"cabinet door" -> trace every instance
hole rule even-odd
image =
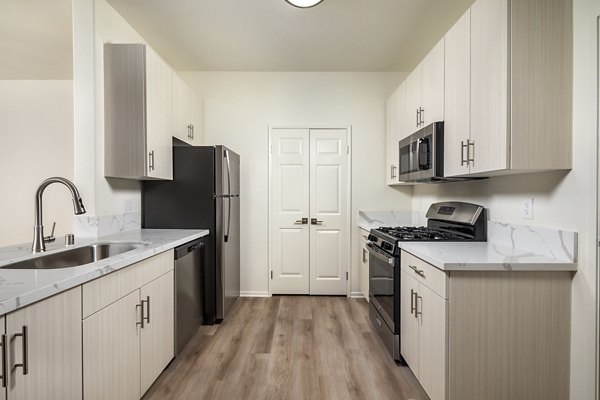
[[[191,98],[189,89],[180,77],[174,72],[172,75],[172,90],[173,112],[173,123],[172,136],[188,143],[192,142],[190,129],[192,123],[190,115],[191,106],[190,102]]]
[[[196,145],[201,145],[203,142],[203,133],[202,126],[203,122],[202,103],[200,99],[194,92],[190,90],[190,109],[189,107],[192,126],[192,135],[191,144]]]
[[[402,355],[414,374],[418,377],[419,369],[419,341],[418,322],[414,312],[415,299],[413,293],[418,292],[418,282],[403,270],[401,272],[401,308],[400,312],[401,316],[400,333],[400,349]]]
[[[81,342],[82,338],[81,317],[81,288],[78,287],[5,315],[8,347],[8,370],[9,376],[7,398],[12,400],[23,399],[82,399],[82,353]],[[28,371],[24,375],[26,367]]]
[[[86,318],[83,322],[83,342],[84,396],[85,400],[106,399],[138,400],[141,396],[140,389],[140,328],[137,324],[141,319],[140,310],[139,289],[135,291]]]
[[[469,173],[469,167],[466,158],[465,146],[470,135],[470,10],[468,10],[448,32],[445,37],[445,44],[444,63],[445,67],[444,92],[444,175],[448,177],[462,175]]]
[[[508,147],[509,143],[508,120],[508,62],[508,0],[478,0],[471,6],[471,110],[470,114],[471,124],[470,136],[473,144],[470,148],[470,157],[474,160],[471,164],[471,173],[478,173],[506,169],[508,165]]]
[[[419,339],[418,348],[419,358],[418,379],[431,400],[442,400],[447,398],[447,338],[448,302],[421,283],[418,291],[417,304],[419,331]]]
[[[444,120],[444,39],[442,38],[424,59],[422,62],[422,105],[423,110],[421,118],[423,122],[422,126],[426,126],[434,122]]]
[[[145,320],[143,329],[141,331],[141,394],[145,393],[150,386],[174,357],[174,272],[171,271],[140,288],[141,301],[145,302],[143,307]]]
[[[168,65],[148,46],[146,47],[146,144],[148,176],[153,178],[172,179],[172,131],[173,127],[172,118],[172,72]]]
[[[7,347],[9,345],[8,336],[6,335],[5,324],[5,317],[1,315],[0,320],[0,336],[4,336],[4,342]],[[8,360],[3,357],[8,357],[8,352],[6,348],[1,348],[0,359],[0,365],[8,365]],[[0,400],[6,400],[6,387],[0,387]],[[4,375],[6,371],[2,372],[3,376],[1,380],[4,384],[5,380],[8,382],[8,379]]]
[[[386,181],[388,185],[393,184],[398,182],[398,174],[399,152],[397,140],[397,131],[398,127],[397,125],[398,119],[396,114],[398,109],[397,104],[397,89],[388,99],[386,105],[386,140],[385,144],[386,148]]]
[[[419,111],[422,107],[422,65],[420,64],[410,74],[405,81],[406,87],[406,106],[404,118],[406,119],[408,132],[406,133],[409,135],[415,132],[423,126],[420,120],[420,113]]]

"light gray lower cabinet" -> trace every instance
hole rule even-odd
[[[1,317],[0,326],[2,349],[1,371],[2,377],[2,387],[0,391],[0,399],[22,400],[63,399],[82,399],[82,370],[81,359],[82,355],[81,342],[82,335],[81,326],[81,286],[70,290],[22,308]]]
[[[138,400],[147,390],[174,357],[174,286],[173,251],[168,251],[83,285],[83,383],[85,399],[111,399]]]
[[[561,400],[569,399],[570,356],[571,272],[559,271],[442,271],[404,251],[401,255],[402,282],[401,287],[401,353],[431,400],[449,399],[454,400],[474,399],[501,400],[532,399]]]

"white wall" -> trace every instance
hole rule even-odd
[[[69,80],[0,80],[0,186],[3,190],[0,194],[0,247],[20,243],[31,242],[33,234],[34,214],[34,199],[35,191],[40,182],[51,176],[61,176],[73,180],[73,82]],[[57,222],[56,235],[72,232],[73,207],[69,191],[63,185],[50,185],[44,193],[44,217],[45,233],[49,234],[53,221]]]
[[[75,135],[76,161],[75,174],[76,182],[83,194],[90,198],[87,216],[119,215],[125,212],[139,212],[141,207],[140,182],[136,181],[104,177],[104,90],[103,43],[147,43],[105,0],[81,0],[74,3],[74,72],[75,92]]]
[[[385,100],[406,74],[398,73],[245,72],[186,72],[180,74],[203,99],[204,136],[206,144],[224,144],[241,154],[241,224],[242,236],[241,251],[242,263],[241,290],[247,294],[266,294],[268,290],[268,125],[289,125],[310,127],[329,126],[352,126],[353,151],[352,158],[352,233],[353,253],[351,277],[352,292],[359,292],[359,243],[357,215],[359,209],[410,209],[411,188],[395,189],[386,186],[384,168]]]
[[[433,186],[419,186],[414,189],[413,205],[415,210],[425,211],[431,202],[446,199],[470,201],[482,204],[489,208],[491,220],[575,230],[579,232],[579,270],[574,276],[572,288],[572,325],[571,400],[594,399],[595,382],[598,372],[595,365],[596,345],[596,323],[595,310],[597,290],[596,245],[597,228],[596,195],[597,186],[595,173],[597,164],[597,81],[598,73],[597,60],[597,30],[596,19],[600,14],[600,3],[596,0],[574,0],[574,43],[573,170],[568,173],[555,172],[496,178],[487,181]],[[519,207],[521,200],[528,197],[534,198],[534,220],[520,219]]]

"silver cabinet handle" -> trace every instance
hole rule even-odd
[[[137,325],[141,326],[142,330],[144,327],[144,309],[143,305],[144,301],[143,300],[140,304],[136,304],[136,312],[137,314],[137,310],[140,309],[140,321],[136,321],[136,327]]]
[[[419,108],[417,108],[416,113],[416,126],[419,127],[420,117],[420,112]]]
[[[150,297],[148,296],[147,295],[146,300],[141,300],[142,306],[142,320],[143,322],[145,318],[146,323],[149,324],[150,324]],[[144,302],[146,305],[146,316],[144,316]]]
[[[424,124],[424,110],[421,106],[420,108],[420,115],[419,113],[420,117],[419,126]]]
[[[419,301],[417,300],[421,299],[421,304],[422,302],[422,296],[419,296],[415,291],[415,318],[418,318],[418,315],[422,315],[422,311],[420,311],[419,312],[418,307]],[[422,310],[422,306],[421,309]]]
[[[28,329],[27,325],[22,327],[22,332],[14,334],[12,340],[14,341],[18,337],[22,337],[23,344],[22,345],[22,363],[15,363],[13,369],[21,367],[24,375],[28,375]]]
[[[194,126],[195,125],[191,124],[191,138],[193,141],[194,137]]]
[[[314,225],[322,225],[323,223],[323,221],[319,220],[316,219],[318,218],[311,218],[311,224]]]
[[[423,277],[425,277],[424,272],[423,270],[419,270],[416,266],[412,265],[409,265],[409,269],[410,268],[417,274]]]
[[[367,256],[368,252],[363,247],[362,252],[362,261],[363,263],[367,263],[368,261]]]
[[[149,171],[154,171],[155,168],[154,163],[154,151],[150,151],[149,154]]]
[[[303,225],[308,224],[308,218],[303,218],[299,220],[296,220],[294,224],[297,225]]]
[[[467,163],[464,156],[464,150],[467,146],[468,149],[468,145],[465,145],[463,140],[462,142],[461,140],[461,166],[464,166],[465,163]]]
[[[412,288],[411,290],[411,314],[413,314],[415,310],[414,299],[414,297],[416,293]]]
[[[471,139],[467,139],[467,163],[468,165],[470,161],[474,166],[474,162],[475,144],[475,142],[470,140]],[[472,145],[473,150],[472,155],[470,149]]]
[[[2,379],[2,387],[6,388],[7,386],[7,359],[6,338],[6,334],[2,334],[1,337],[1,341],[0,345],[2,348],[2,352],[1,357],[2,355],[1,368],[2,374],[0,378]]]

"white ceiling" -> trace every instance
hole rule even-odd
[[[72,79],[72,19],[71,0],[0,0],[0,79]]]
[[[324,0],[322,4],[310,9],[298,9],[280,0],[107,0],[176,70],[318,71],[379,71],[412,69],[417,63],[471,4],[474,0]]]

